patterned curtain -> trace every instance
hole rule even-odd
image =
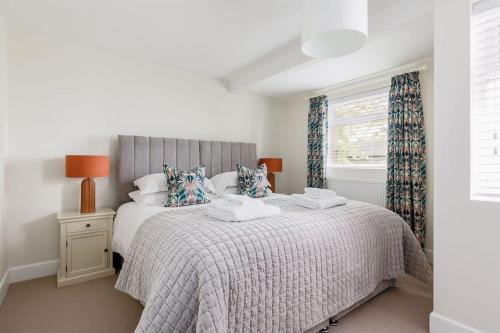
[[[424,246],[425,232],[426,163],[425,150],[425,139],[423,109],[421,95],[421,88],[419,78],[419,72],[413,72],[393,77],[389,97],[388,134],[388,151],[386,207],[399,215],[408,223],[422,247]]]
[[[308,160],[307,183],[307,187],[326,188],[326,173],[328,142],[328,100],[327,96],[318,96],[310,99],[310,107],[308,115]]]

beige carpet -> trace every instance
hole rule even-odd
[[[113,288],[116,277],[105,278],[72,286],[57,289],[55,276],[13,284],[11,285],[3,304],[0,308],[0,332],[5,333],[50,333],[70,332],[81,333],[94,333],[133,332],[142,310],[140,303]],[[428,332],[428,316],[432,309],[431,290],[410,278],[398,279],[398,288],[391,288],[340,320],[339,326],[330,328],[329,332],[339,333],[348,332],[363,332],[378,333],[403,332],[407,333]]]

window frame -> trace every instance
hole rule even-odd
[[[329,96],[329,128],[328,139],[329,147],[327,157],[327,167],[330,169],[342,169],[346,170],[350,169],[355,170],[387,170],[387,158],[383,164],[370,163],[366,164],[334,164],[331,155],[331,145],[333,145],[333,126],[337,123],[335,118],[336,114],[334,110],[334,105],[349,102],[356,102],[371,98],[372,96],[380,94],[385,94],[389,95],[390,85],[385,85],[376,88],[335,98]],[[364,116],[362,120],[368,122],[368,121],[384,119],[388,122],[388,109],[383,118],[375,115]],[[352,121],[340,121],[342,124],[359,123],[363,121],[356,122]],[[387,156],[387,150],[386,152],[386,158]]]

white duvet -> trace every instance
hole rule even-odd
[[[113,252],[118,252],[123,258],[128,250],[136,233],[141,225],[150,217],[163,212],[170,211],[187,210],[199,207],[199,205],[197,205],[173,208],[156,206],[141,206],[134,202],[128,202],[119,207],[114,223],[114,232],[112,242],[112,246]],[[271,198],[279,195],[277,194],[271,194]]]
[[[119,253],[123,258],[129,248],[134,236],[139,228],[146,219],[158,213],[166,211],[173,208],[160,207],[158,206],[140,206],[134,202],[128,202],[119,207],[114,224],[114,232],[112,242],[113,251]]]

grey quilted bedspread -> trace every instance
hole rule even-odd
[[[281,207],[283,212],[280,216],[246,222],[230,223],[216,220],[203,215],[204,207],[161,213],[150,218],[140,227],[128,252],[116,288],[141,301],[146,306],[135,332],[302,332],[349,307],[372,292],[381,281],[394,278],[406,273],[428,284],[432,284],[432,274],[424,254],[409,228],[401,218],[388,210],[365,203],[350,201],[347,205],[321,211],[313,211],[293,205],[289,197],[270,197],[267,202]]]

